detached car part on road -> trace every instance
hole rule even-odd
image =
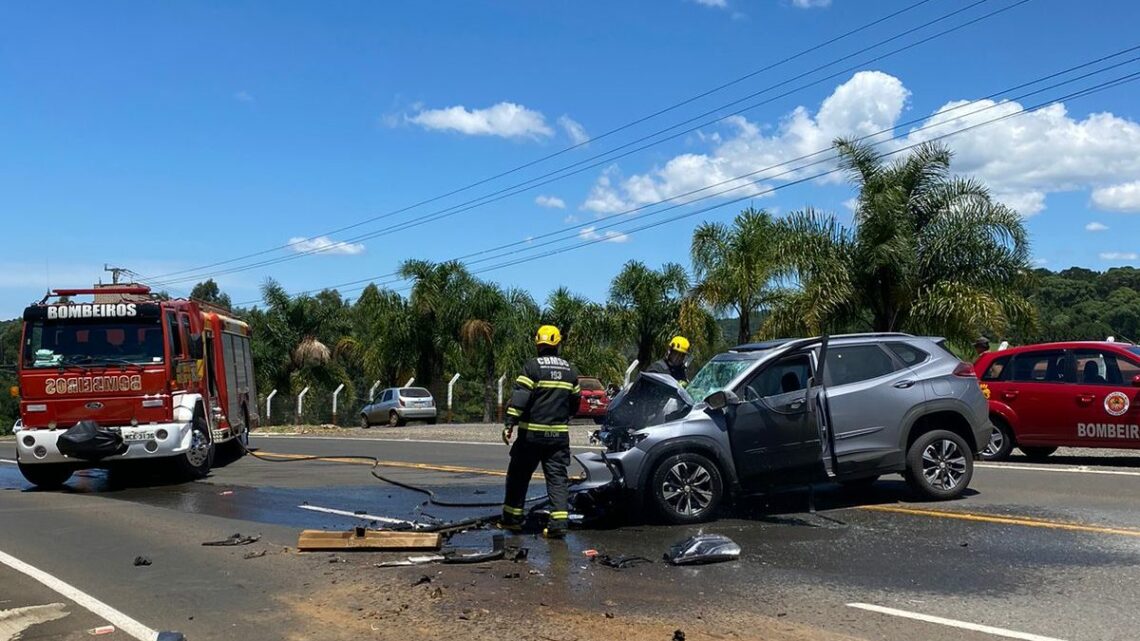
[[[360,412],[360,427],[368,428],[377,424],[386,424],[393,427],[402,426],[410,420],[421,420],[434,425],[437,420],[437,410],[434,399],[428,390],[420,387],[406,387],[402,388],[389,388],[382,391],[379,400],[364,407]]]
[[[973,459],[991,435],[987,404],[971,364],[963,363],[931,339],[893,333],[853,335],[747,344],[717,356],[705,365],[685,390],[669,376],[643,373],[628,390],[614,398],[600,436],[607,449],[575,456],[587,472],[587,480],[574,489],[586,491],[618,488],[643,499],[667,522],[692,523],[712,519],[725,496],[754,494],[785,487],[829,481],[858,486],[869,484],[883,474],[902,473],[915,491],[926,499],[945,500],[961,497],[973,475]]]

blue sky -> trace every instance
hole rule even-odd
[[[334,235],[214,268],[170,274],[315,237],[438,195],[552,153],[757,69],[913,3],[804,0],[695,0],[542,2],[457,0],[450,2],[199,2],[7,3],[0,11],[0,213],[6,240],[0,259],[0,317],[12,317],[49,285],[66,288],[98,280],[105,261],[169,283],[172,293],[187,293],[197,276],[213,274],[235,301],[252,300],[268,275],[295,292],[390,273],[403,258],[448,259],[518,241],[503,260],[591,239],[604,241],[545,259],[485,272],[482,276],[532,291],[540,299],[559,284],[602,299],[613,274],[628,260],[687,262],[689,233],[701,220],[730,220],[741,205],[729,205],[650,230],[631,232],[640,222],[620,212],[819,150],[836,135],[871,133],[916,119],[896,132],[903,137],[937,111],[1140,43],[1134,32],[1140,8],[1124,0],[1080,8],[1063,0],[1035,0],[904,53],[877,61],[662,144],[507,199],[401,232],[392,227],[601,153],[706,111],[729,115],[721,106],[967,5],[956,0],[931,0],[901,16],[660,117],[479,188]],[[1037,261],[1051,268],[1140,264],[1140,82],[986,127],[947,141],[958,154],[956,168],[978,176],[1027,217]],[[835,181],[813,181],[754,195],[754,205],[782,213],[810,205],[849,219],[850,187]],[[762,100],[1015,1],[990,0],[958,16],[752,100]],[[951,113],[970,123],[1017,108],[971,104]],[[1140,69],[1137,61],[1091,80],[1024,100],[1025,104]],[[268,266],[217,274],[259,260],[289,257],[323,243],[332,249]],[[525,240],[553,232],[566,232],[561,244],[536,249]],[[768,179],[755,192],[783,184],[803,172]],[[358,243],[344,239],[372,231],[381,234]]]

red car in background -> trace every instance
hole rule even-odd
[[[1140,346],[1115,342],[1066,342],[1025,346],[982,354],[975,364],[983,391],[988,400],[993,428],[989,445],[980,453],[984,460],[1004,460],[1015,446],[1031,459],[1044,459],[1061,446],[1107,448],[1140,448]]]
[[[581,397],[576,418],[592,418],[597,423],[601,423],[605,416],[610,401],[604,387],[597,378],[589,377],[579,377],[579,385],[581,389]]]

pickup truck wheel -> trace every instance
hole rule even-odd
[[[365,429],[369,429],[372,425],[368,418],[367,414],[361,414],[359,424],[361,428]]]
[[[1001,461],[1007,459],[1014,446],[1014,440],[1012,432],[1004,420],[995,417],[991,419],[992,425],[989,441],[978,454],[983,461]]]
[[[666,458],[656,465],[650,479],[650,501],[655,510],[665,521],[675,524],[688,524],[709,521],[715,515],[723,496],[723,480],[718,467],[706,457],[695,453],[681,453]]]
[[[910,486],[925,499],[934,500],[950,500],[960,497],[969,485],[973,471],[973,461],[970,448],[962,437],[952,432],[944,430],[933,430],[919,436],[908,450],[906,477]]]
[[[1019,448],[1025,455],[1028,458],[1035,461],[1040,461],[1044,460],[1054,453],[1059,448],[1046,446],[1038,447],[1025,447],[1019,446]]]
[[[70,465],[57,463],[37,464],[28,465],[21,463],[17,467],[26,480],[41,489],[57,489],[69,480],[74,470]]]
[[[200,413],[196,413],[193,421],[190,448],[184,453],[174,457],[179,471],[182,477],[193,480],[205,478],[211,469],[215,452],[215,446],[212,440],[204,417]]]

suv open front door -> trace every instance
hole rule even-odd
[[[833,475],[832,450],[827,427],[822,387],[813,384],[813,380],[820,380],[809,351],[795,351],[771,362],[755,373],[739,390],[740,401],[727,408],[730,440],[736,469],[742,483],[751,489],[762,489],[769,486],[808,483],[819,478],[822,474]]]

